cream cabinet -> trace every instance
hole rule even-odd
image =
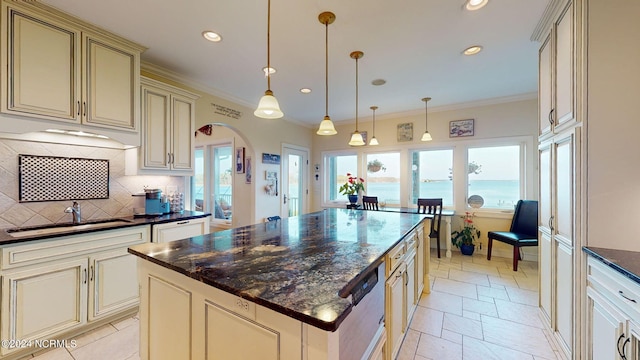
[[[143,170],[142,174],[155,173],[190,175],[193,173],[194,153],[195,103],[198,96],[184,90],[147,78],[142,78],[142,121],[143,125],[142,134],[142,145],[140,151],[140,169]]]
[[[386,265],[385,316],[385,325],[387,334],[386,359],[391,360],[396,358],[414,313],[423,290],[428,279],[427,271],[428,255],[425,251],[426,245],[423,236],[424,225],[420,224],[401,241],[387,253],[385,261]]]
[[[587,291],[587,359],[594,360],[628,360],[640,358],[640,305],[640,286],[594,258],[588,257]]]
[[[2,1],[2,39],[0,44],[2,51],[2,87],[1,110],[5,113],[98,127],[139,132],[139,84],[140,54],[145,48],[131,42],[101,30],[37,2],[24,2]]]
[[[539,133],[541,137],[561,131],[575,121],[575,91],[574,87],[575,81],[575,51],[573,31],[573,3],[565,1],[559,15],[553,23],[539,51]]]
[[[575,274],[576,258],[575,254],[576,208],[578,189],[580,128],[574,127],[539,144],[539,161],[540,165],[539,178],[540,189],[539,208],[540,304],[547,325],[556,336],[562,348],[567,354],[571,354],[573,345],[575,303],[577,302]]]
[[[172,222],[154,225],[152,227],[152,242],[166,242],[198,236],[210,233],[210,216],[202,218],[190,219]]]
[[[128,246],[147,242],[149,237],[149,225],[131,227],[15,244],[1,247],[2,261],[1,269],[0,338],[8,340],[33,340],[54,339],[66,335],[79,333],[97,324],[116,318],[121,314],[134,310],[139,300],[139,289],[136,276],[136,257],[127,253]],[[1,354],[26,353],[31,349],[2,347]]]

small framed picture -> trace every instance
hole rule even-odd
[[[245,172],[245,148],[243,147],[237,147],[236,150],[235,154],[236,160],[236,173],[240,174]]]
[[[452,138],[457,137],[461,137],[474,136],[474,119],[468,119],[462,120],[450,121],[450,128],[449,137]]]
[[[412,141],[413,139],[413,123],[402,123],[397,125],[397,141],[400,142]]]
[[[251,184],[252,182],[252,162],[251,157],[246,157],[245,162],[245,183],[247,184]]]

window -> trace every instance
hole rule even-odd
[[[400,172],[400,152],[394,152],[392,153],[383,153],[367,154],[366,158],[367,166],[367,174],[365,186],[366,194],[370,196],[377,196],[381,206],[391,205],[392,206],[400,206],[400,183],[401,179]]]
[[[483,203],[482,208],[497,209],[508,209],[513,210],[514,206],[521,197],[521,189],[522,145],[509,145],[506,146],[468,148],[467,172],[468,196],[478,195]]]
[[[339,192],[340,186],[347,181],[347,173],[351,173],[353,177],[357,175],[357,156],[352,154],[348,155],[330,155],[325,157],[325,165],[327,177],[326,200],[329,201],[343,200],[347,198]]]
[[[214,219],[229,220],[232,218],[232,206],[233,202],[232,183],[232,147],[227,144],[223,145],[210,145],[205,148],[199,147],[195,149],[195,165],[194,176],[191,177],[192,208],[198,211],[207,211],[213,214]]]
[[[412,154],[412,170],[411,189],[412,199],[411,204],[416,204],[418,198],[443,198],[443,206],[453,206],[453,149],[444,149],[442,150],[434,150],[414,151]]]

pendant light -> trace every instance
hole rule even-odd
[[[259,100],[258,108],[254,111],[254,115],[261,118],[271,119],[275,119],[283,117],[283,113],[280,109],[278,102],[270,88],[270,72],[267,72],[268,89],[265,91],[265,95]],[[267,31],[267,69],[271,69],[270,64],[270,0],[268,0],[268,8]]]
[[[362,135],[358,130],[358,59],[362,58],[364,54],[360,51],[353,51],[350,55],[351,58],[355,59],[356,65],[356,99],[355,103],[356,109],[355,115],[356,127],[354,134],[353,132],[348,145],[355,146],[360,146],[365,145]]]
[[[328,114],[328,25],[334,22],[336,17],[333,13],[329,12],[324,12],[318,15],[318,19],[321,23],[325,25],[325,101],[325,114],[324,118],[320,124],[319,128],[317,132],[318,135],[333,135],[338,134]]]
[[[371,106],[370,108],[373,112],[373,135],[371,139],[370,140],[369,145],[373,146],[378,145],[379,145],[378,141],[375,136],[375,111],[379,108],[376,106]]]
[[[433,140],[432,139],[432,138],[428,131],[427,120],[427,104],[431,99],[430,97],[421,98],[423,99],[421,100],[425,102],[425,132],[422,137],[421,140],[421,141],[425,142]]]

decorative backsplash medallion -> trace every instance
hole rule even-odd
[[[93,199],[109,199],[109,160],[95,159],[27,155],[19,154],[19,202],[26,202],[51,201]]]

